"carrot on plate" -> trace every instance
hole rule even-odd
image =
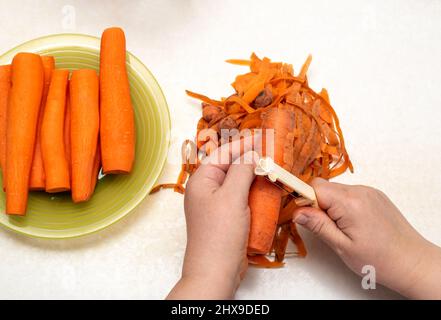
[[[5,186],[5,178],[6,156],[6,143],[7,111],[9,93],[11,85],[11,65],[2,65],[0,68],[0,167],[2,171],[3,181],[3,186]]]
[[[56,69],[52,72],[52,76],[47,98],[41,128],[41,151],[46,179],[45,188],[46,192],[52,193],[66,191],[70,189],[70,185],[69,168],[65,152],[64,131],[65,116],[66,94],[69,72],[68,70]]]
[[[36,132],[44,83],[44,72],[42,62],[40,56],[32,53],[18,53],[14,58],[12,64],[12,85],[9,98],[8,113],[6,165],[7,169],[6,176],[6,214],[23,215],[26,213],[29,185],[29,180],[33,157],[36,137]]]
[[[66,98],[65,116],[64,129],[64,135],[65,151],[66,159],[68,163],[69,173],[70,179],[71,177],[71,113],[70,92],[70,80],[68,80]]]
[[[71,141],[72,175],[72,182],[71,186],[72,194],[72,198],[75,203],[86,201],[91,197],[92,174],[97,147],[99,128],[99,82],[98,77],[95,71],[90,69],[81,69],[73,72],[70,82],[71,122]]]
[[[55,60],[53,56],[41,56],[44,72],[44,84],[43,93],[42,97],[38,123],[37,125],[36,140],[30,178],[29,185],[30,190],[45,190],[45,173],[44,169],[42,156],[41,151],[41,125],[43,117],[45,105],[51,79],[52,72],[55,68]]]
[[[104,174],[128,174],[132,170],[135,154],[135,131],[134,114],[130,94],[130,90],[126,66],[126,47],[125,36],[123,30],[119,28],[110,28],[103,31],[101,42],[100,65],[100,132],[102,164]]]

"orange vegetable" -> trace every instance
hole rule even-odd
[[[8,109],[8,113],[6,165],[7,169],[6,176],[6,213],[16,215],[24,215],[26,212],[29,184],[29,180],[33,157],[36,138],[36,133],[41,102],[44,84],[44,72],[41,57],[31,53],[19,53],[14,58],[12,64],[12,89],[11,87]]]
[[[53,56],[41,56],[44,72],[44,85],[38,122],[37,126],[36,139],[30,179],[29,184],[29,188],[32,190],[45,190],[45,173],[44,169],[42,156],[41,151],[41,125],[43,118],[44,110],[46,103],[47,96],[51,80],[52,71],[54,70],[55,66],[55,60]]]
[[[216,107],[210,109],[215,111],[216,116],[209,120],[203,118],[199,121],[197,131],[196,151],[210,150],[231,140],[221,138],[217,129],[210,134],[200,134],[206,128],[214,129],[226,119],[235,120],[240,130],[264,129],[263,136],[263,155],[271,156],[277,164],[306,182],[319,176],[327,180],[343,173],[348,169],[353,172],[352,164],[347,153],[338,118],[330,103],[328,92],[324,88],[318,94],[308,86],[307,73],[313,57],[309,56],[296,76],[291,64],[272,62],[267,58],[260,59],[253,53],[249,60],[226,60],[230,63],[243,66],[249,66],[249,72],[237,76],[232,85],[234,93],[226,98],[215,100],[201,94],[187,91],[190,96]],[[261,177],[257,177],[251,187],[249,195],[249,204],[251,211],[251,224],[248,248],[250,264],[265,267],[282,267],[289,239],[297,246],[296,255],[302,257],[306,256],[305,246],[292,221],[293,212],[297,207],[305,204],[301,198]],[[153,191],[163,188],[173,188],[178,192],[184,192],[186,180],[196,169],[199,162],[189,167],[184,156],[184,163],[177,183],[156,186]],[[267,154],[267,142],[273,142],[273,154]],[[274,262],[267,259],[266,254],[275,254]],[[269,129],[273,129],[274,136],[270,135]]]
[[[68,80],[67,88],[66,101],[65,113],[64,126],[64,134],[65,154],[68,165],[70,179],[72,175],[71,172],[71,119],[71,113],[70,92],[70,80]]]
[[[256,254],[264,254],[270,251],[277,225],[281,203],[281,198],[282,194],[281,189],[263,177],[256,177],[251,187],[249,195],[249,203],[251,215],[250,231],[248,245],[248,252]]]
[[[134,114],[130,94],[130,90],[126,65],[126,47],[125,36],[123,30],[119,28],[110,28],[103,31],[101,42],[100,65],[100,129],[101,151],[103,170],[105,174],[115,174],[119,173],[126,174],[132,170],[135,153],[135,131]]]
[[[74,71],[71,78],[70,83],[71,121],[71,147],[72,169],[72,185],[71,183],[72,198],[75,203],[86,201],[91,197],[92,174],[97,147],[99,127],[99,81],[95,70],[85,69]]]
[[[251,224],[248,245],[248,251],[251,253],[257,253],[264,254],[270,251],[274,236],[276,231],[282,199],[282,191],[279,187],[262,177],[257,177],[254,182],[250,190],[249,199],[249,204],[251,212]],[[293,147],[294,113],[287,109],[274,107],[267,110],[262,116],[262,128],[273,130],[273,141],[267,141],[271,138],[266,139],[266,131],[264,131],[264,136],[263,155],[272,157],[277,164],[288,170],[292,169],[293,161],[292,153]],[[267,154],[267,147],[266,142],[274,143],[271,149],[275,151],[273,155]]]
[[[5,186],[5,180],[6,158],[6,139],[7,117],[7,113],[8,99],[11,86],[11,65],[2,65],[0,68],[0,168],[2,169],[3,181],[3,186]]]
[[[53,71],[50,86],[48,93],[41,129],[41,149],[46,179],[46,184],[45,188],[47,192],[52,193],[66,191],[70,189],[69,167],[65,152],[64,131],[65,116],[66,94],[69,72],[68,70],[57,69]]]

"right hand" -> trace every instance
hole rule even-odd
[[[409,223],[384,193],[373,188],[362,186],[351,186],[329,182],[316,177],[311,184],[315,190],[320,208],[302,207],[296,210],[294,214],[294,221],[314,233],[331,247],[351,270],[360,275],[362,271],[363,266],[368,265],[375,267],[377,281],[382,284],[407,296],[414,298],[441,298],[441,275],[438,268],[441,263],[441,249],[424,239]]]

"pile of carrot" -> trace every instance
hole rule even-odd
[[[129,84],[126,67],[126,48],[124,31],[119,28],[109,28],[104,31],[101,41],[100,64],[100,75],[91,69],[83,69],[72,71],[55,68],[55,58],[51,56],[42,56],[32,53],[18,53],[13,59],[11,65],[0,66],[0,166],[3,177],[3,189],[6,194],[6,213],[12,215],[26,215],[28,192],[42,190],[51,193],[71,191],[72,201],[77,203],[89,200],[93,195],[101,166],[104,174],[128,174],[132,170],[135,153],[135,129],[133,107],[131,102]]]
[[[312,59],[310,55],[296,75],[291,64],[273,62],[267,58],[260,59],[253,53],[249,60],[227,60],[228,63],[249,67],[249,72],[237,76],[232,85],[234,93],[228,97],[215,100],[201,94],[187,91],[189,96],[202,101],[202,115],[197,126],[196,144],[186,141],[183,149],[187,150],[189,145],[194,145],[198,154],[208,154],[224,143],[230,142],[234,137],[227,139],[221,138],[221,129],[237,129],[238,135],[243,130],[272,129],[274,133],[274,161],[281,166],[304,181],[309,182],[315,177],[330,179],[343,173],[348,169],[352,172],[353,168],[346,149],[338,118],[330,103],[328,92],[323,88],[318,94],[308,86],[307,72]],[[291,191],[276,185],[263,177],[256,177],[251,187],[249,195],[249,205],[251,213],[251,222],[248,246],[248,259],[250,264],[265,267],[282,267],[289,239],[297,246],[297,256],[305,257],[307,253],[303,242],[292,220],[294,209],[303,204]],[[201,160],[196,157],[191,164],[186,156],[177,183],[156,186],[151,192],[155,192],[162,188],[173,188],[177,192],[184,193],[186,180],[196,169]]]

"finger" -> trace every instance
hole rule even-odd
[[[230,167],[226,175],[222,188],[229,190],[240,197],[246,197],[247,200],[250,187],[255,177],[254,170],[258,157],[257,153],[253,151],[249,151],[242,156],[234,161]]]
[[[350,240],[337,226],[336,224],[326,213],[319,209],[310,207],[302,207],[294,212],[294,216],[293,221],[301,225],[307,229],[312,232],[329,245],[332,249],[338,252],[344,248],[349,244]]]
[[[223,184],[226,174],[223,170],[215,166],[207,165],[201,165],[196,171],[189,179],[189,186],[186,187],[195,185],[201,187],[205,189],[204,191],[212,191],[217,189]]]
[[[326,211],[337,204],[340,201],[344,201],[347,196],[347,186],[342,184],[332,183],[324,179],[320,178],[314,178],[311,183],[311,184],[316,194],[318,203],[321,209]]]
[[[225,172],[227,172],[229,168],[231,163],[243,154],[248,151],[252,150],[254,146],[258,144],[260,140],[260,135],[253,135],[251,136],[247,136],[242,139],[237,139],[227,144],[225,144],[218,148],[212,153],[201,161],[202,165],[209,165],[214,166],[220,169]]]

